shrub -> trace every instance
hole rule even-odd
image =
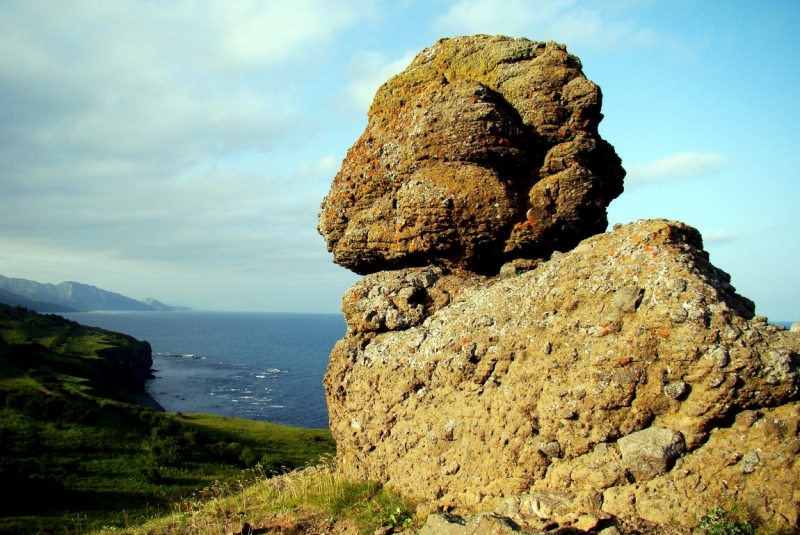
[[[409,511],[405,511],[399,506],[395,508],[384,522],[384,524],[396,529],[405,529],[410,525],[413,519],[412,515]]]
[[[244,467],[248,468],[256,465],[259,459],[252,449],[248,447],[244,447],[241,452],[239,459]]]
[[[734,519],[730,513],[721,507],[717,507],[710,510],[702,517],[698,521],[698,527],[708,535],[755,535],[755,528],[749,521]]]

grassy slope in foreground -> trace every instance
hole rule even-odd
[[[0,533],[79,532],[108,525],[132,525],[171,509],[173,502],[217,481],[222,483],[242,479],[242,469],[260,463],[268,471],[299,467],[335,449],[328,430],[298,429],[273,424],[207,415],[178,416],[155,412],[129,403],[150,367],[150,346],[130,337],[105,330],[81,326],[57,316],[43,316],[22,309],[0,306],[0,485],[13,490],[0,503]]]
[[[330,533],[349,534],[372,534],[379,526],[390,526],[398,532],[414,533],[424,522],[427,514],[416,514],[417,502],[372,482],[351,480],[336,471],[332,463],[324,461],[316,465],[271,478],[256,473],[249,483],[237,485],[215,485],[176,505],[172,513],[154,518],[146,523],[120,530],[101,530],[95,534],[109,535],[113,533],[129,535],[210,535],[246,532],[245,523],[249,525],[252,533],[289,533],[297,535]]]

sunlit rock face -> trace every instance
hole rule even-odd
[[[800,412],[797,371],[800,336],[753,315],[753,303],[735,292],[727,274],[710,264],[698,231],[677,221],[653,220],[636,222],[582,241],[579,246],[511,277],[489,277],[431,266],[370,274],[353,285],[342,298],[349,333],[335,345],[325,380],[331,430],[336,440],[339,468],[352,476],[381,481],[444,506],[469,507],[500,500],[500,512],[537,528],[554,520],[539,518],[520,504],[569,494],[571,500],[550,511],[562,525],[572,525],[584,514],[633,516],[660,523],[697,518],[722,500],[747,502],[763,519],[796,523],[800,470]]]
[[[370,110],[367,129],[349,151],[322,206],[318,228],[334,255],[335,262],[363,275],[382,270],[432,264],[494,274],[504,262],[520,257],[547,257],[554,250],[568,251],[581,240],[607,229],[606,206],[622,192],[624,171],[614,149],[597,134],[602,98],[599,87],[583,75],[580,61],[562,45],[501,37],[478,36],[444,39],[420,53],[406,70],[391,79],[379,89]]]
[[[800,376],[800,335],[755,316],[755,304],[735,291],[727,274],[711,264],[698,230],[682,223],[660,219],[638,221],[606,231],[606,206],[621,193],[624,173],[612,148],[597,135],[601,99],[598,87],[582,75],[580,62],[560,45],[500,37],[477,36],[443,40],[418,55],[407,70],[388,81],[376,94],[366,131],[349,152],[323,205],[318,227],[338,263],[366,276],[351,286],[341,301],[348,332],[334,347],[324,382],[339,471],[353,477],[378,481],[426,501],[432,509],[457,507],[494,511],[520,525],[536,529],[560,526],[589,531],[616,517],[660,524],[691,523],[713,507],[739,502],[763,522],[799,527],[800,521]]]

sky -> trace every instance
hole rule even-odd
[[[600,134],[614,146],[628,172],[624,193],[609,206],[609,224],[659,217],[683,221],[701,230],[713,263],[729,273],[738,292],[756,301],[757,312],[775,321],[800,321],[800,150],[797,127],[800,119],[800,3],[788,1],[598,0],[232,0],[224,2],[205,0],[0,0],[0,274],[46,282],[77,281],[140,299],[148,297],[201,310],[296,312],[338,312],[342,293],[359,277],[334,263],[315,227],[319,206],[347,150],[365,129],[367,110],[377,88],[440,38],[479,33],[559,41],[582,60],[585,74],[602,88],[604,100]]]

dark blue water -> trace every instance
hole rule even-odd
[[[346,327],[342,315],[323,314],[227,313],[197,312],[92,312],[60,314],[79,323],[124,333],[151,343],[156,378],[147,382],[146,390],[169,412],[199,412],[225,415],[303,427],[319,428],[328,426],[328,418],[322,383],[330,352],[336,340],[343,337]]]

